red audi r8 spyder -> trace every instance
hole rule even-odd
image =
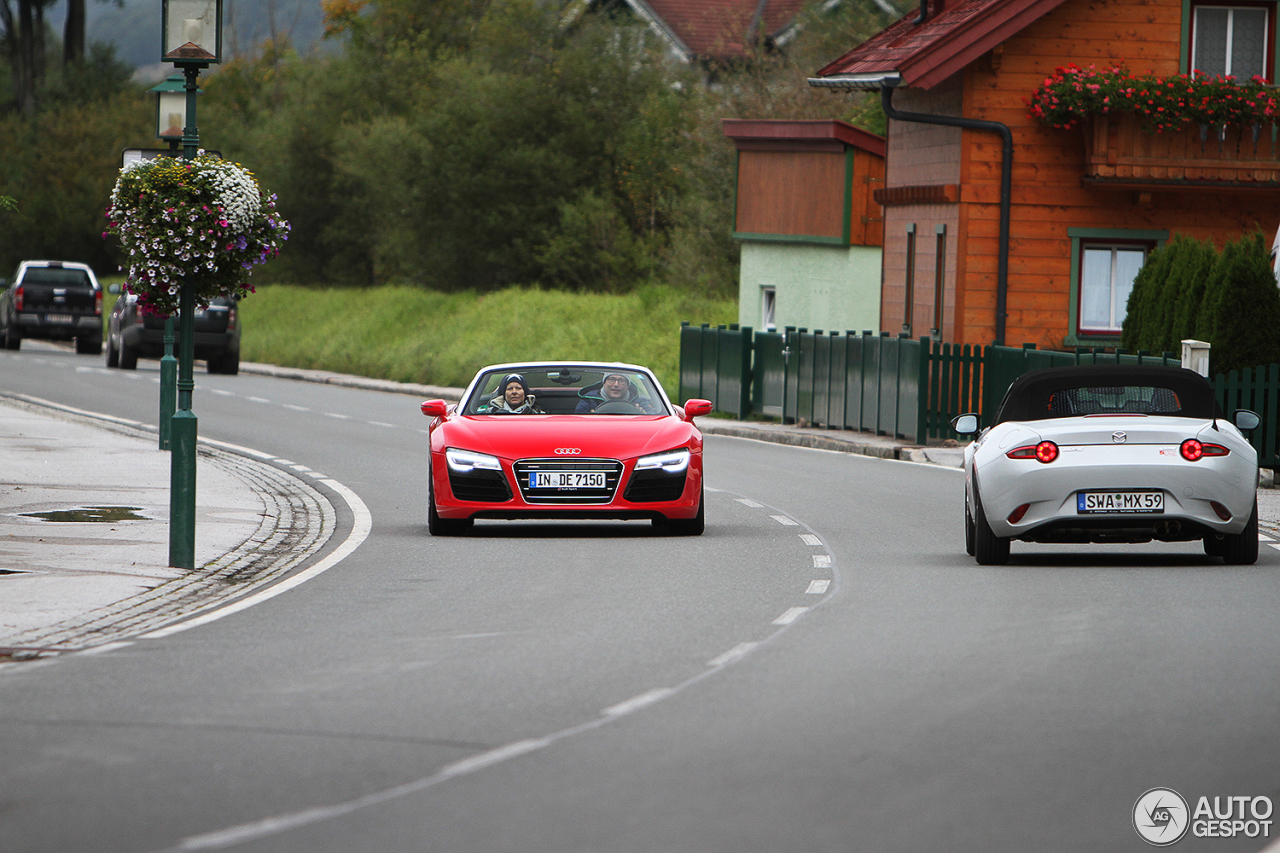
[[[422,413],[431,419],[427,530],[435,536],[465,533],[476,518],[650,519],[659,530],[679,535],[700,535],[704,529],[702,437],[693,420],[712,411],[711,401],[695,399],[674,407],[650,370],[636,365],[590,362],[542,362],[494,365],[480,369],[457,405],[433,399],[421,403]]]

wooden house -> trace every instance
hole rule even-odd
[[[641,22],[658,37],[675,60],[690,64],[717,65],[744,59],[759,45],[772,49],[785,45],[796,33],[796,18],[807,0],[577,0],[568,7],[567,18],[572,21],[587,11],[631,18]],[[835,5],[839,0],[827,0],[827,6]]]
[[[885,231],[881,329],[920,336],[937,327],[943,340],[960,343],[1034,343],[1043,348],[1116,345],[1133,277],[1148,253],[1178,232],[1221,245],[1259,227],[1269,236],[1280,221],[1280,148],[1273,125],[1253,137],[1248,130],[1211,128],[1202,141],[1198,126],[1152,135],[1139,128],[1131,114],[1110,114],[1069,130],[1048,128],[1028,116],[1027,98],[1060,66],[1125,63],[1136,75],[1200,72],[1277,80],[1276,0],[1215,6],[1193,0],[923,0],[921,7],[818,72],[811,85],[878,92],[889,113],[885,185],[875,196],[884,207]]]
[[[766,331],[791,326],[826,330],[879,329],[880,315],[882,222],[879,206],[871,196],[884,182],[884,139],[839,121],[724,120],[724,133],[733,141],[738,155],[734,236],[741,241],[739,324]]]

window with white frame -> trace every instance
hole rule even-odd
[[[776,332],[776,288],[772,286],[766,286],[761,288],[762,301],[761,306],[761,330],[768,332]]]
[[[1081,244],[1079,294],[1078,333],[1082,335],[1111,335],[1120,333],[1127,309],[1127,303],[1136,275],[1143,265],[1152,246],[1145,243],[1085,242]]]
[[[1257,75],[1269,79],[1268,58],[1270,50],[1269,37],[1274,4],[1228,6],[1220,5],[1192,5],[1191,70],[1210,76],[1231,75],[1242,81]]]

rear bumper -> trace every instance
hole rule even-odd
[[[150,357],[158,357],[164,355],[164,330],[147,328],[141,325],[133,325],[120,332],[122,342],[141,356]],[[239,353],[239,335],[235,330],[227,332],[206,332],[196,331],[194,335],[194,354],[196,358],[204,359],[210,356],[220,356],[229,352]],[[178,349],[180,337],[175,329],[174,340],[174,354],[178,354]]]
[[[21,312],[16,315],[14,323],[21,337],[35,339],[63,340],[96,335],[100,338],[102,334],[102,319],[100,315],[61,315],[46,313]],[[50,320],[51,317],[70,316],[69,321]]]

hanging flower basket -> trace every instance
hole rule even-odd
[[[252,268],[277,254],[291,227],[276,211],[276,196],[263,194],[254,176],[242,167],[203,152],[192,161],[166,157],[131,163],[122,168],[106,213],[109,225],[103,236],[116,235],[128,257],[126,291],[137,295],[142,312],[169,316],[178,310],[180,286],[193,286],[196,306],[206,306],[217,296],[243,297],[254,290],[248,282]]]

